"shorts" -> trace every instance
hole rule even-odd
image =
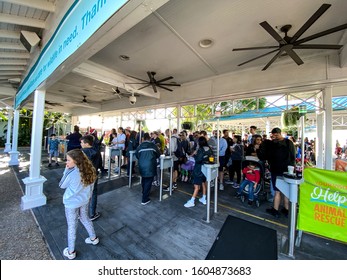
[[[179,170],[179,166],[180,164],[178,160],[177,160],[173,162],[173,169],[174,171],[178,171]]]
[[[218,170],[220,171],[224,171],[223,170],[226,165],[226,157],[224,156],[219,156],[219,166]]]
[[[59,151],[57,150],[50,150],[49,152],[50,156],[58,157],[59,155]]]
[[[283,173],[271,173],[271,180],[274,191],[280,191],[276,186],[276,180],[278,176],[283,176]]]
[[[199,177],[201,176],[197,176],[193,177],[193,183],[194,185],[198,185],[201,186],[202,184],[202,183],[206,182],[206,178],[203,174],[203,176]]]

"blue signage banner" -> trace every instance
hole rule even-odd
[[[128,1],[126,0],[80,0],[74,2],[63,18],[52,37],[42,51],[38,59],[21,85],[16,95],[15,102],[15,107],[18,108],[21,104],[43,81],[49,77],[57,67],[71,55],[85,42],[117,11]]]

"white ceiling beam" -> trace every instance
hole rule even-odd
[[[89,78],[94,80],[108,84],[114,87],[118,87],[123,88],[130,92],[135,92],[142,95],[150,97],[160,99],[160,92],[155,93],[150,89],[137,90],[135,86],[130,84],[125,83],[137,82],[135,83],[140,82],[113,70],[105,67],[99,64],[89,61],[87,61],[75,68],[72,72]]]
[[[0,52],[0,58],[7,58],[24,59],[29,59],[30,57],[30,55],[27,51],[26,53],[22,52]]]
[[[14,39],[18,39],[19,41],[20,37],[20,33],[19,31],[15,31],[5,30],[1,29],[0,32],[0,38]]]
[[[11,96],[15,96],[16,92],[16,90],[14,88],[10,87],[0,86],[0,95]]]
[[[340,63],[340,67],[342,68],[347,66],[347,45],[344,45],[344,46],[341,51],[339,55]]]
[[[22,73],[17,71],[0,71],[0,76],[18,76],[22,75]]]
[[[0,22],[18,25],[34,27],[44,29],[45,27],[45,21],[24,17],[0,13]]]
[[[15,50],[27,51],[25,47],[21,44],[5,42],[0,42],[0,49],[4,49]]]
[[[4,59],[0,59],[0,65],[22,65],[26,66],[27,65],[27,61],[25,60],[12,60]]]
[[[4,66],[0,65],[0,71],[25,71],[26,69],[26,67],[17,65],[6,65]]]
[[[31,1],[25,0],[2,0],[2,2],[6,2],[8,3],[15,4],[28,7],[37,9],[49,12],[54,12],[55,10],[55,5],[52,3],[47,1],[35,0],[29,0]]]

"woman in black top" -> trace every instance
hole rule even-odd
[[[79,132],[79,128],[76,124],[74,127],[74,132],[67,136],[66,135],[66,140],[69,140],[67,144],[67,151],[69,151],[75,149],[81,149],[80,139],[82,136]]]

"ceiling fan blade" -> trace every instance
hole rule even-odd
[[[172,92],[173,90],[168,88],[161,85],[157,85],[158,87],[166,90]]]
[[[268,22],[264,21],[265,22],[261,22],[260,24],[274,39],[281,44],[287,44],[287,43],[274,29],[270,26]]]
[[[127,84],[149,84],[149,82],[147,81],[143,82],[133,83],[124,83]]]
[[[138,90],[140,90],[150,86],[150,84],[148,82],[147,85],[137,89]]]
[[[272,50],[272,51],[266,53],[251,59],[240,64],[237,66],[241,66],[255,60],[265,56],[274,52],[278,51],[279,49],[278,47],[276,50]]]
[[[145,82],[149,82],[143,79],[138,78],[133,76],[127,75],[129,77],[139,80]]]
[[[278,46],[266,46],[262,47],[256,47],[240,48],[236,48],[231,51],[237,51],[252,50],[263,49],[267,49],[278,48]]]
[[[328,35],[342,30],[347,29],[347,24],[342,24],[344,25],[337,26],[333,28],[320,32],[304,38],[296,41],[294,44],[295,45],[301,44],[308,41],[312,40]]]
[[[157,90],[156,85],[157,84],[153,83],[151,84],[154,92],[157,93]]]
[[[165,85],[163,86],[182,86],[180,84],[166,83],[156,83],[157,86],[161,85],[161,86]]]
[[[150,83],[154,83],[155,82],[154,75],[151,75],[153,74],[149,71],[147,71],[147,74],[149,78],[150,82]]]
[[[262,70],[263,71],[265,71],[282,53],[283,51],[281,48],[279,51],[268,63]]]
[[[312,24],[320,17],[324,14],[327,9],[330,8],[331,4],[322,4],[322,6],[310,17],[300,29],[296,32],[292,38],[291,37],[290,43],[294,43]]]
[[[290,49],[291,50],[286,50],[287,54],[295,61],[297,65],[300,65],[304,63],[301,59],[296,53],[294,50]]]
[[[307,45],[303,45],[293,46],[293,49],[337,49],[337,50],[343,47],[343,45],[336,45],[320,44],[305,44]]]
[[[157,84],[168,80],[173,79],[173,78],[174,77],[171,76],[167,77],[158,81],[157,82],[156,80]]]

